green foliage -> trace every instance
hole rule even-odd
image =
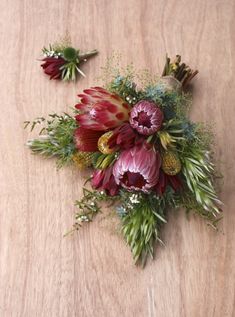
[[[137,92],[135,83],[132,81],[132,77],[128,75],[127,76],[123,76],[119,75],[113,79],[109,85],[108,90],[117,94],[128,102],[128,103],[133,104],[137,103],[140,99],[140,93]]]
[[[182,164],[183,162],[182,172],[185,177],[186,183],[189,189],[194,195],[197,202],[206,212],[210,212],[216,217],[219,212],[219,210],[217,206],[220,202],[217,197],[216,192],[212,183],[213,178],[214,168],[213,164],[210,162],[209,153],[203,151],[199,148],[194,147],[190,146],[191,148],[187,150],[191,152],[183,155],[181,157]]]
[[[164,114],[165,121],[174,118],[180,118],[184,119],[186,116],[191,105],[191,95],[186,93],[180,93],[176,91],[172,90],[166,90],[165,85],[160,81],[156,82],[156,83],[146,86],[142,91],[141,95],[142,99],[153,101],[161,107]]]
[[[109,154],[103,154],[100,152],[96,152],[93,154],[93,158],[92,163],[94,167],[94,168],[99,169],[104,169],[112,165],[113,165],[116,160],[118,156],[118,153],[116,152]]]
[[[187,214],[188,213],[191,211],[203,218],[209,223],[207,224],[211,226],[215,229],[219,229],[217,227],[217,223],[223,218],[221,217],[215,216],[214,213],[211,212],[211,210],[205,210],[203,206],[199,203],[197,201],[195,197],[194,193],[186,189],[181,193],[180,200],[180,206],[181,206],[186,209]]]
[[[73,226],[73,229],[66,233],[65,235],[67,235],[77,230],[80,228],[82,223],[87,222],[91,222],[96,215],[101,211],[100,203],[103,202],[111,202],[112,205],[117,199],[117,197],[113,197],[109,196],[103,191],[99,191],[93,190],[91,191],[85,188],[83,188],[83,197],[75,202],[75,206],[78,208],[78,212],[76,212],[75,217],[75,222]]]
[[[157,241],[162,242],[160,238],[160,228],[163,223],[166,223],[165,215],[167,207],[173,206],[177,207],[176,199],[172,190],[168,188],[164,195],[160,197],[152,193],[148,195],[140,193],[131,193],[124,191],[121,192],[120,197],[122,204],[117,211],[120,216],[122,223],[122,232],[127,242],[131,249],[135,263],[139,263],[145,265],[148,256],[153,258],[154,252],[154,242]]]
[[[28,141],[27,145],[29,146],[33,153],[40,154],[49,157],[55,156],[58,158],[57,165],[58,167],[62,167],[65,164],[71,162],[72,157],[76,150],[74,145],[73,138],[74,130],[78,127],[74,118],[65,113],[65,114],[60,116],[56,114],[49,115],[49,119],[47,120],[44,118],[38,118],[31,123],[29,121],[25,122],[25,127],[31,126],[31,132],[37,124],[45,123],[46,125],[41,130],[39,134],[39,138]]]

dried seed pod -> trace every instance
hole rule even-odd
[[[113,133],[114,132],[110,131],[105,133],[99,138],[98,143],[98,148],[101,153],[106,154],[110,154],[116,151],[115,150],[114,148],[111,149],[108,144],[109,139],[110,139],[113,134]]]
[[[162,154],[162,168],[165,173],[172,176],[177,174],[180,172],[181,168],[181,163],[177,153],[174,151],[164,151]]]

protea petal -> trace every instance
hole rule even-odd
[[[108,195],[113,196],[117,195],[118,191],[119,191],[119,187],[115,181],[113,174],[113,167],[111,166],[106,169],[102,170],[95,170],[95,171],[92,176],[91,183],[92,187],[96,189],[102,190],[106,190],[105,191]]]
[[[98,140],[102,134],[102,132],[94,131],[95,130],[90,130],[80,127],[75,130],[74,137],[75,144],[77,149],[84,152],[93,152],[98,151]]]
[[[59,58],[53,57],[47,57],[42,60],[44,62],[41,66],[46,74],[50,76],[50,79],[59,79],[61,76],[62,72],[61,67],[67,62],[61,57],[57,57]]]
[[[137,132],[137,131],[132,128],[129,123],[123,123],[122,125],[116,128],[113,132],[113,133],[108,142],[108,144],[110,148],[114,148],[118,147],[122,149],[128,149],[139,143],[143,142],[143,137],[140,136]]]
[[[129,105],[125,102],[117,95],[110,93],[106,90],[100,87],[95,87],[88,89],[84,90],[83,94],[77,95],[81,98],[81,102],[74,106],[82,112],[76,116],[76,119],[79,123],[79,125],[85,128],[99,131],[103,131],[107,130],[112,129],[119,126],[124,122],[129,120],[129,115],[130,109]]]
[[[159,175],[159,179],[155,187],[155,190],[157,194],[162,195],[165,191],[167,187],[168,186],[172,187],[172,188],[175,192],[179,191],[182,187],[182,182],[179,176],[177,175],[172,176],[165,174],[163,170],[161,169],[160,168]]]

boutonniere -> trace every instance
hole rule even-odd
[[[166,223],[168,213],[177,208],[185,208],[187,212],[191,210],[205,219],[215,228],[219,218],[221,203],[217,196],[215,188],[215,168],[213,163],[211,143],[213,135],[206,124],[192,122],[188,117],[188,110],[191,104],[191,96],[186,91],[187,86],[198,72],[181,62],[180,55],[172,61],[167,57],[162,76],[152,76],[146,71],[143,76],[136,76],[135,71],[129,66],[124,73],[117,71],[107,80],[107,68],[105,72],[105,83],[103,87],[97,86],[85,90],[78,95],[79,100],[74,109],[74,114],[50,115],[48,121],[41,117],[30,124],[32,128],[39,123],[45,123],[41,137],[29,141],[28,145],[32,152],[50,157],[54,156],[58,158],[58,167],[70,162],[79,168],[92,168],[91,176],[88,180],[91,186],[83,189],[83,197],[75,203],[78,209],[75,215],[75,222],[73,230],[78,230],[82,223],[91,221],[101,210],[101,204],[109,201],[108,208],[115,211],[120,220],[120,229],[132,252],[135,263],[140,263],[144,264],[148,256],[153,257],[155,242],[162,242],[160,232],[162,225]]]
[[[48,48],[44,47],[42,50],[43,55],[41,67],[42,67],[46,75],[50,76],[50,79],[58,79],[66,81],[71,81],[69,80],[75,81],[79,75],[85,77],[85,73],[81,70],[80,66],[90,58],[98,53],[96,49],[84,52],[71,46],[70,42],[66,41],[64,43],[60,44],[57,43],[52,45],[50,44]]]

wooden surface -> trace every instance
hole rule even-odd
[[[231,0],[179,0],[175,1],[157,0],[79,0],[49,0],[0,0],[1,107],[0,140],[1,147],[0,161],[0,317],[18,316],[27,317],[41,316],[46,317],[84,316],[95,317],[151,317],[235,317],[235,242],[234,181],[235,87],[234,83],[235,63],[235,2]],[[155,261],[149,262],[145,270],[135,267],[128,249],[119,235],[115,232],[112,219],[110,223],[104,216],[72,237],[62,238],[63,234],[73,224],[73,201],[79,197],[85,174],[69,168],[56,172],[54,161],[32,156],[24,144],[31,135],[22,129],[22,122],[54,111],[59,112],[65,111],[75,104],[78,91],[94,84],[100,68],[113,50],[121,52],[123,56],[123,63],[133,62],[136,67],[150,68],[154,72],[159,72],[162,68],[166,51],[170,56],[180,52],[186,62],[199,69],[200,73],[194,81],[194,106],[191,115],[194,120],[212,121],[217,134],[216,155],[225,178],[220,198],[225,202],[224,219],[221,223],[221,232],[217,233],[207,226],[202,219],[192,216],[187,220],[183,211],[172,213],[163,231],[166,248],[158,247]],[[84,49],[98,48],[101,54],[83,67],[88,76],[74,85],[50,81],[43,74],[37,61],[42,47],[64,35],[69,31],[74,45]]]

